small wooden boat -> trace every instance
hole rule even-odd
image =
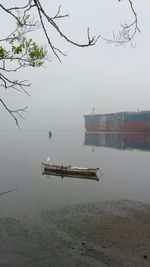
[[[97,173],[99,169],[100,168],[83,168],[68,166],[64,166],[48,164],[42,163],[42,174],[45,175],[51,175],[64,177],[64,176],[68,177],[81,178],[86,179],[97,180],[98,182],[99,178],[97,177]]]

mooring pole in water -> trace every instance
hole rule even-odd
[[[52,136],[52,132],[50,130],[49,132],[49,138],[53,137]]]

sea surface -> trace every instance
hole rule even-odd
[[[34,212],[40,212],[43,210],[49,210],[74,204],[111,200],[126,199],[140,201],[150,204],[150,196],[149,192],[150,184],[150,178],[149,174],[150,166],[150,148],[149,136],[136,135],[124,136],[111,135],[85,134],[84,129],[77,129],[57,131],[52,131],[51,137],[48,131],[44,130],[35,131],[33,130],[20,131],[16,129],[15,131],[0,131],[0,193],[6,191],[17,188],[17,190],[0,197],[0,207],[1,215],[12,216],[27,214]],[[84,180],[77,178],[65,178],[50,176],[42,176],[41,163],[46,161],[49,156],[51,163],[65,165],[69,165],[83,167],[98,167],[104,173],[99,181],[94,181]]]

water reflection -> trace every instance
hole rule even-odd
[[[104,147],[108,147],[125,150],[130,150],[134,149],[146,151],[150,151],[150,134],[138,133],[113,133],[94,133],[86,132],[85,135],[84,145],[92,146],[93,148],[93,152],[95,146]]]
[[[94,202],[106,200],[129,199],[147,202],[150,203],[150,197],[149,190],[150,186],[149,171],[149,154],[147,151],[140,153],[136,150],[128,150],[124,154],[124,150],[110,149],[106,147],[97,149],[92,154],[92,146],[95,146],[100,145],[99,134],[94,142],[94,136],[91,134],[91,142],[89,134],[85,139],[85,144],[92,145],[88,147],[83,146],[84,141],[83,128],[80,132],[77,127],[76,131],[71,129],[68,131],[64,130],[59,132],[52,130],[52,138],[48,139],[48,133],[47,128],[43,131],[2,132],[0,134],[0,145],[1,149],[0,158],[0,192],[4,192],[14,188],[19,188],[19,189],[0,198],[0,214],[11,216],[42,211],[44,209],[54,209],[62,206],[66,206],[77,203],[85,202]],[[99,182],[81,179],[67,178],[62,179],[59,177],[49,176],[49,181],[46,176],[41,176],[41,162],[50,156],[52,165],[56,162],[65,166],[71,164],[75,166],[96,167],[102,168],[104,175]],[[111,134],[107,138],[111,139]]]

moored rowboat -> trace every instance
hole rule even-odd
[[[99,168],[83,168],[68,166],[64,166],[48,164],[42,163],[42,174],[45,175],[51,175],[65,177],[63,176],[69,177],[73,177],[82,178],[86,179],[99,180],[97,176],[97,171],[98,173]]]

